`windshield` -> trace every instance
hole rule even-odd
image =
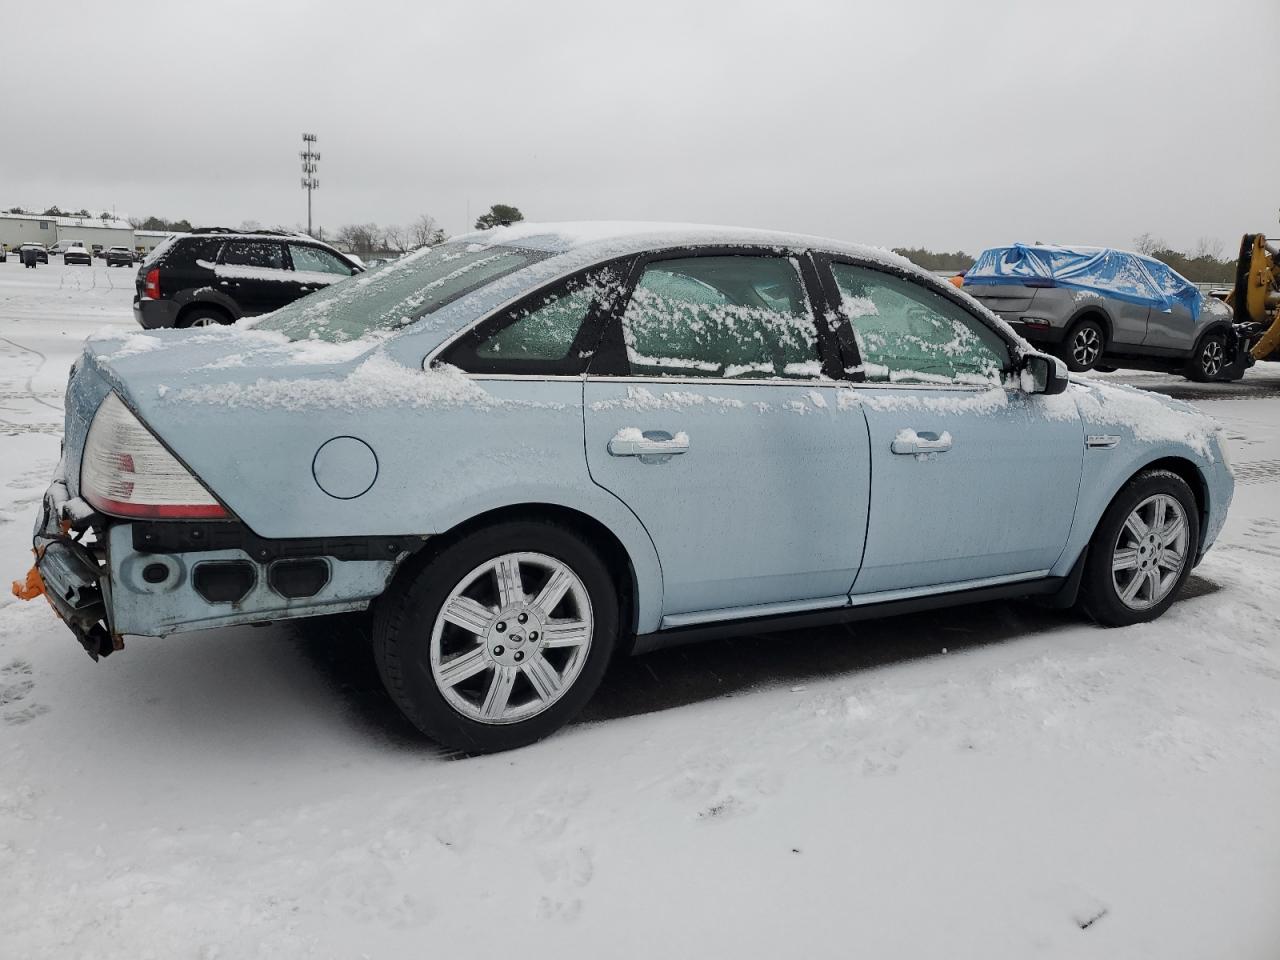
[[[255,327],[281,332],[293,340],[314,338],[337,342],[355,339],[371,331],[396,331],[455,299],[547,256],[540,252],[504,246],[482,247],[476,244],[455,242],[421,250],[374,270],[346,278],[263,317]]]

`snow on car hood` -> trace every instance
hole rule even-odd
[[[1217,460],[1217,445],[1216,436],[1220,429],[1218,422],[1185,402],[1125,385],[1108,383],[1072,375],[1070,379],[1069,389],[1087,429],[1124,428],[1136,441],[1149,444],[1180,444],[1188,446],[1210,462]]]

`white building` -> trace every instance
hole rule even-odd
[[[149,253],[164,241],[175,234],[170,231],[159,231],[138,229],[133,231],[135,239],[133,244],[136,252]]]
[[[75,243],[81,243],[85,248],[98,252],[112,246],[121,246],[132,250],[135,245],[134,229],[127,221],[100,217],[55,217],[57,240],[62,250]]]
[[[57,241],[57,231],[56,218],[24,214],[16,214],[0,213],[0,243],[8,250],[15,249],[24,243],[33,242],[51,246]]]

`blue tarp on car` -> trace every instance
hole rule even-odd
[[[1193,319],[1198,318],[1202,303],[1202,295],[1195,285],[1161,262],[1138,254],[1107,248],[1015,244],[1010,246],[991,248],[982,252],[964,277],[965,284],[992,285],[1055,286],[1090,291],[1132,303],[1150,306],[1168,313],[1176,302],[1185,304]]]

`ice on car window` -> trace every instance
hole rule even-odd
[[[480,247],[467,244],[447,243],[409,255],[374,271],[342,279],[326,288],[269,314],[256,325],[261,329],[278,331],[295,340],[313,338],[339,342],[355,339],[372,331],[395,331],[459,297],[547,256],[540,252],[505,246]]]
[[[862,359],[864,377],[868,381],[971,382],[997,382],[1007,361],[1007,351],[1000,337],[946,298],[917,284],[892,275],[846,264],[833,263],[831,267]]]
[[[650,263],[637,285],[624,316],[624,334],[632,372],[643,375],[745,378],[812,378],[819,370],[816,328],[795,261],[789,258],[741,255],[698,257]]]

